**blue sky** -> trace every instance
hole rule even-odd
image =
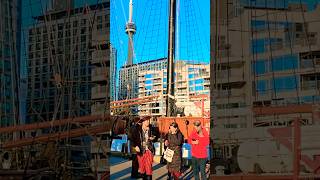
[[[137,27],[137,31],[134,37],[134,63],[143,62],[150,60],[167,57],[168,31],[168,9],[169,0],[133,0],[134,7],[133,14],[133,20]],[[188,60],[192,62],[202,62],[209,63],[210,59],[210,0],[177,0],[177,9],[180,17],[177,23],[176,54],[176,59]],[[124,30],[126,22],[128,18],[128,8],[129,0],[111,0],[111,14],[110,19],[111,28],[110,37],[112,45],[118,50],[118,62],[117,67],[119,68],[125,64],[127,57],[127,51],[128,39]]]

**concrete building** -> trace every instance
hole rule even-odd
[[[53,3],[53,8],[44,14],[35,18],[36,22],[34,26],[29,28],[28,47],[28,87],[27,110],[27,123],[82,116],[93,114],[109,114],[109,71],[110,63],[109,26],[110,0],[105,0],[97,4],[78,8],[73,8],[73,1],[59,1]],[[90,172],[90,167],[88,161],[91,157],[89,147],[90,143],[90,139],[85,137],[71,139],[69,144],[67,143],[63,145],[72,147],[62,152],[70,154],[66,158],[73,167],[78,167],[72,170],[72,175],[76,177]],[[99,153],[91,155],[96,159],[100,158]]]
[[[94,26],[97,27],[93,29],[92,36],[92,44],[95,48],[92,53],[91,66],[92,64],[91,75],[91,80],[93,81],[93,85],[91,91],[91,97],[93,105],[91,107],[91,114],[102,114],[106,115],[110,114],[110,86],[113,83],[109,83],[110,81],[110,77],[112,77],[110,73],[110,56],[113,51],[111,49],[109,36],[110,32],[109,27],[110,5],[110,1],[106,0],[104,4],[104,8],[100,9]]]
[[[293,114],[287,114],[275,116],[267,116],[255,115],[252,110],[254,107],[271,107],[310,103],[319,103],[320,97],[318,92],[319,86],[319,72],[318,63],[320,56],[320,22],[316,20],[320,15],[320,6],[318,5],[316,9],[311,11],[307,11],[307,6],[298,4],[280,4],[268,3],[268,7],[264,7],[263,4],[248,4],[248,1],[235,1],[239,3],[230,3],[215,1],[214,7],[218,13],[212,15],[212,27],[218,27],[218,29],[212,29],[213,54],[212,59],[212,84],[214,89],[211,101],[215,102],[216,114],[213,126],[232,129],[237,128],[247,128],[261,126],[286,126],[292,121],[294,117],[301,117],[306,125],[315,123],[311,113]]]
[[[192,96],[203,94],[209,94],[210,82],[210,73],[209,75],[210,70],[209,65],[199,64],[194,64],[179,60],[175,64],[175,96],[174,96],[176,103],[175,103],[180,115],[184,114],[186,115],[201,116],[201,107],[195,106],[195,100],[192,99]],[[139,115],[166,116],[166,105],[167,83],[167,69],[165,65],[163,69],[157,70],[148,70],[148,69],[139,71],[139,98],[150,96],[160,96],[152,102],[145,103],[139,106]],[[207,101],[205,107],[206,110],[209,110],[209,101]]]
[[[110,52],[110,98],[111,96],[110,101],[116,101],[117,99],[117,77],[117,50],[113,47],[111,45]]]
[[[167,60],[165,58],[161,58],[163,59],[154,60],[131,65],[131,66],[122,66],[119,72],[119,95],[118,93],[119,100],[130,99],[139,97],[139,80],[138,76],[140,71],[147,71],[145,70],[154,71],[165,69],[166,69]],[[129,80],[132,76],[132,78],[130,82],[130,88],[128,88],[128,84]]]
[[[1,81],[0,94],[0,127],[16,125],[19,123],[19,96],[20,92],[18,87],[20,68],[20,52],[21,34],[20,36],[21,28],[21,0],[2,0],[0,3],[0,14],[2,18],[0,22],[0,77]]]
[[[88,115],[96,111],[95,107],[104,103],[108,99],[109,89],[108,85],[109,75],[106,70],[109,66],[109,8],[109,1],[103,1],[102,3],[84,8],[72,8],[72,1],[61,9],[61,4],[49,11],[44,15],[35,17],[37,24],[29,29],[28,46],[28,87],[27,110],[27,123],[78,116]]]

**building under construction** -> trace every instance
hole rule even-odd
[[[319,76],[318,61],[320,57],[320,24],[319,19],[320,5],[314,7],[304,0],[294,4],[287,1],[266,1],[262,0],[252,1],[219,1],[213,0],[211,16],[212,61],[212,86],[214,90],[211,97],[214,103],[213,131],[216,132],[212,140],[216,149],[212,172],[221,175],[221,168],[225,169],[228,174],[238,175],[251,173],[258,174],[272,174],[274,179],[285,177],[291,179],[300,177],[304,174],[314,177],[318,174],[320,144],[314,143],[319,135],[319,119],[314,105],[319,103]],[[292,126],[294,126],[294,136],[291,132]],[[299,128],[296,128],[297,123],[299,123]]]

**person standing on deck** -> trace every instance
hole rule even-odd
[[[201,180],[207,180],[205,171],[206,167],[206,163],[208,156],[207,151],[207,147],[209,144],[209,135],[205,128],[201,127],[201,122],[198,120],[194,122],[194,130],[191,134],[188,139],[188,143],[191,144],[192,162],[193,172],[195,179],[196,180],[200,180],[199,177],[199,168],[200,170],[201,176]]]
[[[133,143],[130,144],[131,149],[132,161],[131,178],[135,179],[138,178],[142,178],[141,174],[139,172],[139,165],[137,156],[137,152],[135,150],[135,144]],[[130,142],[132,142],[134,141],[133,136],[133,134],[137,132],[139,127],[141,127],[141,125],[140,118],[136,120],[135,121],[130,128],[129,135]]]
[[[165,145],[170,149],[174,151],[173,157],[172,158],[172,162],[168,162],[167,166],[168,170],[169,179],[171,179],[171,176],[173,176],[174,180],[178,180],[181,175],[182,157],[182,147],[184,140],[183,134],[180,131],[176,122],[174,122],[170,124],[170,128],[167,136],[167,140],[165,141]]]
[[[151,127],[150,126],[150,116],[146,116],[148,117],[141,118],[140,121],[142,122],[141,126],[138,126],[132,133],[132,144],[134,148],[135,152],[137,152],[137,157],[139,165],[139,173],[143,175],[143,179],[148,180],[152,180],[152,173],[153,153],[155,152],[153,144],[154,141],[156,141],[157,135],[155,130]]]

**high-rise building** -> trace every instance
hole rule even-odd
[[[19,123],[19,92],[18,84],[19,80],[20,54],[20,47],[21,15],[21,0],[2,0],[0,3],[0,13],[1,17],[0,26],[0,80],[0,127],[15,125]]]
[[[151,71],[161,70],[166,68],[167,61],[164,57],[163,59],[154,60],[131,65],[131,66],[122,66],[119,72],[119,90],[118,99],[121,100],[127,99],[138,98],[139,94],[139,80],[138,76],[140,71],[150,70]],[[130,86],[127,86],[129,82]]]
[[[117,99],[117,83],[116,85],[117,79],[117,50],[113,47],[111,45],[110,52],[110,92],[111,96],[110,101],[116,101]]]
[[[159,71],[166,68],[167,61],[165,58],[161,58],[163,59],[154,60],[131,65],[132,66],[124,66],[120,68],[119,75],[119,84],[118,99],[121,100],[137,98],[139,97],[139,72],[147,70],[152,71]],[[138,112],[138,106],[135,106],[131,108],[133,114],[137,114]]]
[[[220,28],[213,34],[214,50],[215,55],[212,62],[214,66],[212,83],[215,90],[211,101],[214,101],[216,105],[216,117],[213,124],[217,127],[232,129],[237,128],[248,128],[262,126],[288,126],[292,121],[294,117],[300,117],[304,124],[314,124],[316,122],[311,113],[290,113],[278,115],[261,115],[254,112],[254,108],[271,107],[290,107],[291,105],[306,104],[315,104],[320,102],[319,89],[320,70],[318,68],[318,63],[320,56],[320,22],[314,20],[320,16],[320,5],[314,11],[307,11],[307,6],[302,4],[280,4],[268,3],[268,7],[259,1],[251,1],[251,4],[247,4],[237,5],[240,9],[239,13],[233,13],[226,11],[227,3],[222,3],[215,4],[221,13],[217,13],[218,17],[213,18],[214,26]],[[228,7],[229,10],[235,9]]]
[[[99,3],[78,8],[72,7],[73,3],[67,3],[67,6],[54,3],[53,9],[40,16],[35,17],[37,23],[29,29],[28,44],[28,87],[27,110],[27,123],[43,121],[49,121],[55,119],[69,118],[94,114],[109,114],[109,69],[110,65],[109,26],[110,0],[105,0]],[[90,157],[88,148],[89,144],[89,140],[85,137],[73,138],[68,145],[72,145],[74,147],[69,149],[66,157],[68,161],[74,167],[82,168],[80,169],[73,169],[72,175],[79,176],[90,171],[88,164]]]
[[[91,6],[79,8],[67,7],[63,10],[59,8],[46,12],[46,14],[36,17],[37,24],[29,29],[28,57],[28,87],[27,110],[27,123],[48,120],[87,115],[91,114],[91,105],[100,104],[108,98],[109,89],[106,84],[109,74],[103,68],[109,67],[109,48],[108,44],[109,22],[109,2],[104,1],[103,3],[95,4]]]
[[[208,95],[210,91],[210,69],[208,64],[196,64],[187,62],[185,61],[179,60],[175,62],[175,96],[174,96],[176,103],[175,103],[177,111],[176,112],[181,115],[186,115],[201,116],[201,107],[197,107],[198,103],[194,103],[193,96],[206,94]],[[139,71],[139,98],[151,96],[158,96],[158,98],[151,102],[146,103],[139,105],[139,115],[166,116],[166,107],[167,85],[167,69],[164,65],[162,69],[152,70],[145,69]],[[207,111],[210,109],[208,100],[205,105],[205,110]]]

